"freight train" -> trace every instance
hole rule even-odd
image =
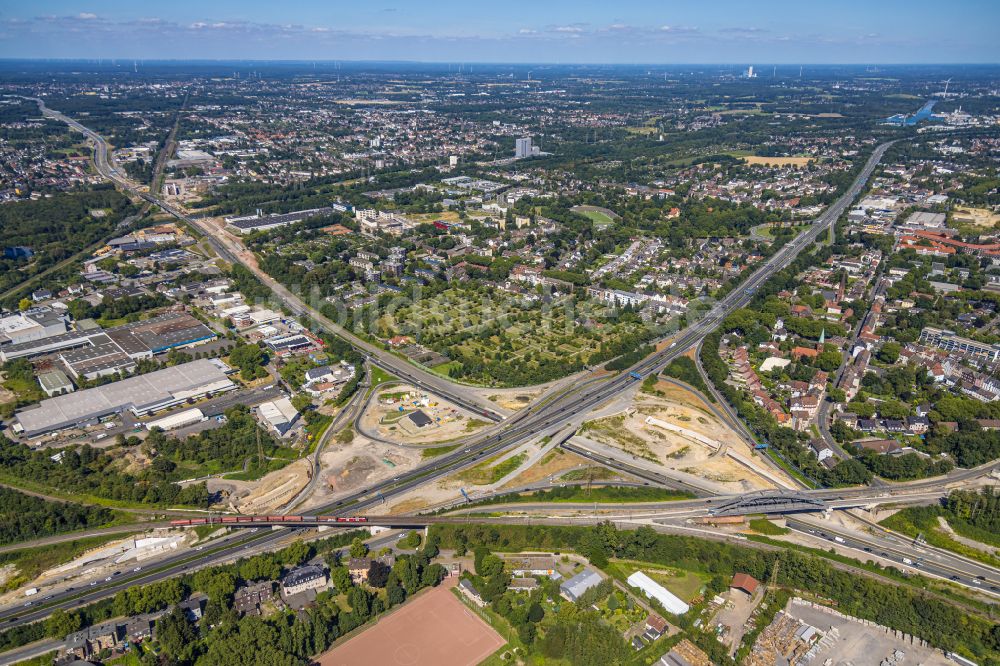
[[[300,523],[307,520],[311,523],[315,522],[322,523],[367,523],[369,518],[357,516],[318,516],[305,518],[297,515],[252,515],[246,516],[241,515],[237,516],[225,516],[170,520],[170,526],[183,527],[213,524],[268,523]]]

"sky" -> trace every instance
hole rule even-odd
[[[0,4],[0,58],[102,58],[294,60],[403,60],[433,62],[624,63],[661,64],[704,63],[810,64],[815,63],[1000,63],[1000,0],[495,0],[349,0],[306,1],[300,0],[103,1],[9,0]]]

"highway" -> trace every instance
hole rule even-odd
[[[862,534],[817,520],[797,518],[786,518],[786,526],[793,531],[830,542],[830,547],[857,550],[860,561],[881,559],[910,574],[917,573],[939,577],[969,587],[1000,595],[1000,575],[995,569],[953,554],[926,547],[899,535],[884,533],[880,536]]]
[[[131,566],[122,565],[124,573],[107,586],[82,586],[75,590],[71,587],[66,601],[38,609],[39,601],[34,601],[30,606],[23,606],[5,614],[0,621],[5,628],[44,619],[55,608],[73,609],[102,599],[133,586],[153,583],[212,564],[222,564],[236,555],[245,556],[258,552],[265,536],[277,535],[281,537],[288,537],[293,533],[288,530],[273,532],[254,529],[254,536],[237,551],[229,551],[221,541],[237,541],[239,536],[226,537],[210,546],[205,546],[203,551],[188,553],[182,564],[172,568],[165,568],[162,563],[153,563],[143,567],[144,571],[136,574]],[[0,655],[0,664],[9,664],[19,659],[31,658],[36,650],[29,645]],[[381,548],[395,543],[400,534],[389,533],[366,540],[370,549],[375,553]],[[348,552],[348,546],[338,550],[343,554]],[[320,534],[315,538],[322,538],[333,533]]]
[[[56,608],[70,609],[110,596],[131,586],[147,584],[261,550],[273,549],[292,533],[292,529],[269,530],[273,523],[265,522],[241,523],[244,528],[204,547],[204,551],[187,551],[150,565],[140,572],[126,572],[110,581],[100,581],[91,586],[57,591],[43,590],[30,607],[8,607],[0,612],[0,627],[6,628],[43,619]],[[410,516],[369,516],[367,524],[401,528],[443,524],[487,522],[550,525],[588,525],[607,520],[629,524],[654,523],[670,529],[670,522],[709,515],[714,507],[747,495],[733,495],[689,500],[627,504],[559,503],[529,503],[489,505],[489,511],[517,511],[519,515],[484,518],[478,515]],[[955,472],[946,480],[938,479],[901,484],[893,488],[860,488],[801,491],[823,501],[831,508],[851,508],[876,504],[923,504],[947,494],[949,483],[986,476],[1000,467],[999,462],[977,468]],[[987,581],[986,589],[993,585],[1000,585],[1000,577],[992,570],[949,553],[924,546],[925,550],[937,553],[941,569],[959,577],[957,582],[981,589],[980,575]],[[336,512],[338,504],[306,512],[299,528],[314,527],[322,523],[311,516]],[[375,506],[382,501],[376,497],[359,501],[350,507],[352,511]],[[884,544],[873,538],[881,551],[890,552]],[[470,511],[483,512],[483,506],[470,507]],[[678,527],[682,534],[691,529]]]
[[[319,313],[258,269],[247,251],[202,220],[198,220],[129,182],[111,163],[105,139],[79,123],[35,100],[43,114],[63,121],[93,140],[95,167],[116,184],[204,232],[220,256],[230,262],[243,264],[267,285],[288,310],[297,315],[308,316],[327,332],[343,337],[367,356],[369,362],[411,383],[500,423],[469,439],[468,445],[432,460],[376,488],[365,488],[331,504],[306,512],[311,515],[359,513],[435,479],[442,478],[487,456],[549,434],[554,434],[583,419],[591,409],[635,387],[640,378],[659,371],[711,332],[726,315],[750,302],[762,284],[793,261],[799,253],[829,229],[860,193],[892,142],[878,145],[848,190],[799,235],[759,266],[739,287],[717,302],[704,318],[697,320],[671,337],[667,347],[643,359],[618,376],[595,378],[556,387],[506,420],[494,405],[473,391],[417,367],[356,337]],[[197,563],[199,567],[254,545],[271,545],[284,531],[259,533],[246,537],[236,537],[208,553],[185,554],[168,561],[160,577],[176,574]],[[152,582],[144,578],[100,585],[82,601],[92,601],[93,595],[110,594],[124,586]],[[71,607],[82,602],[78,599],[65,597],[51,599],[53,606]],[[0,619],[10,623],[10,613],[2,613]],[[37,610],[32,614],[37,620],[45,611]]]

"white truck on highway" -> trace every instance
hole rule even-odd
[[[34,587],[27,589],[24,594],[27,598],[28,597],[36,595],[39,591],[38,588]]]

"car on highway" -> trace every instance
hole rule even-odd
[[[107,582],[109,582],[113,579],[111,578],[113,577],[109,576],[104,579],[106,583]]]

